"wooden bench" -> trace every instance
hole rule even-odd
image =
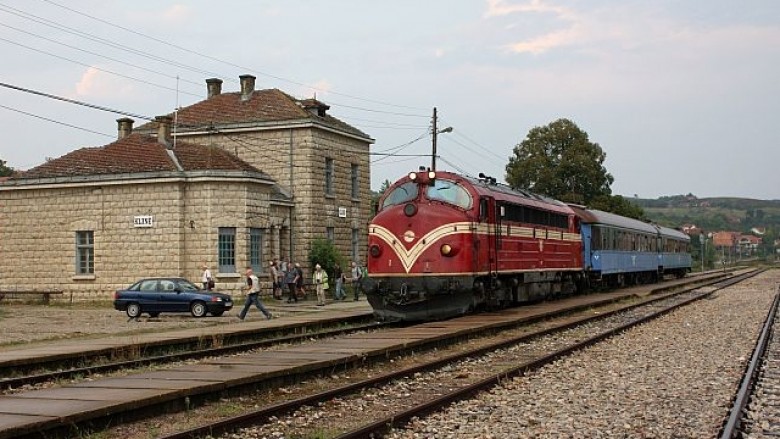
[[[49,304],[52,295],[62,295],[64,292],[61,290],[0,290],[0,302],[7,296],[41,296],[42,300],[44,304]]]

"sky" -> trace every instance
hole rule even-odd
[[[123,115],[22,92],[9,86],[32,90],[134,115],[154,117],[205,99],[207,77],[223,78],[223,92],[239,91],[238,75],[254,74],[259,88],[277,88],[299,98],[315,97],[331,106],[329,113],[372,136],[371,189],[431,163],[431,126],[433,107],[437,108],[439,129],[453,127],[438,136],[436,168],[472,175],[485,174],[504,180],[507,160],[531,129],[564,118],[570,119],[606,152],[605,168],[614,178],[612,194],[643,198],[692,193],[700,198],[722,196],[780,200],[780,3],[776,0],[653,0],[282,0],[169,1],[165,0],[0,0],[0,126],[3,131],[0,158],[16,169],[28,169],[82,147],[106,145],[116,139],[116,120]]]

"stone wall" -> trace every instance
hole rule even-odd
[[[222,181],[215,179],[199,182],[186,182],[182,179],[150,180],[144,183],[53,185],[49,187],[0,189],[0,255],[0,290],[61,289],[66,292],[65,299],[109,299],[116,289],[125,287],[142,277],[181,276],[198,283],[201,276],[201,265],[206,261],[217,274],[217,244],[219,227],[236,227],[236,273],[220,273],[217,278],[219,289],[237,293],[243,284],[241,275],[248,264],[248,226],[264,229],[262,258],[266,262],[271,256],[270,226],[274,222],[281,224],[288,214],[288,208],[270,205],[271,186],[246,180]],[[94,231],[94,275],[76,275],[76,235],[77,231]],[[153,227],[135,227],[133,221],[136,216],[153,216]]]
[[[238,156],[269,175],[294,197],[295,205],[291,230],[293,243],[283,242],[281,255],[301,263],[309,273],[308,260],[313,239],[326,238],[326,227],[334,227],[335,245],[347,261],[352,260],[352,229],[358,229],[358,260],[365,261],[365,250],[367,243],[367,227],[370,216],[370,180],[369,145],[366,141],[314,127],[227,133],[225,129],[216,134],[200,135],[179,134],[184,141],[218,146]],[[325,158],[334,159],[334,196],[325,196]],[[352,197],[351,167],[353,163],[359,166],[359,195],[356,199]],[[346,208],[346,218],[339,217],[339,208]]]

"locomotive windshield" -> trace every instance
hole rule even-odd
[[[400,204],[412,200],[416,198],[418,194],[418,187],[416,183],[410,181],[399,186],[392,190],[386,197],[382,205],[383,209],[389,206]]]
[[[464,209],[470,209],[472,205],[472,198],[468,191],[460,185],[452,181],[437,179],[432,186],[429,186],[426,192],[427,199],[441,201],[452,204]]]

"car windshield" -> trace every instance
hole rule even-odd
[[[412,200],[416,198],[418,194],[418,187],[416,183],[412,182],[407,182],[392,190],[386,197],[382,205],[383,209],[389,206],[400,204]]]
[[[181,291],[197,291],[200,289],[199,288],[190,282],[185,280],[179,280],[178,282],[179,288],[180,286]]]
[[[427,188],[426,195],[430,200],[436,200],[455,205],[464,209],[470,209],[472,205],[472,198],[466,189],[454,182],[446,180],[436,179],[433,185]]]

